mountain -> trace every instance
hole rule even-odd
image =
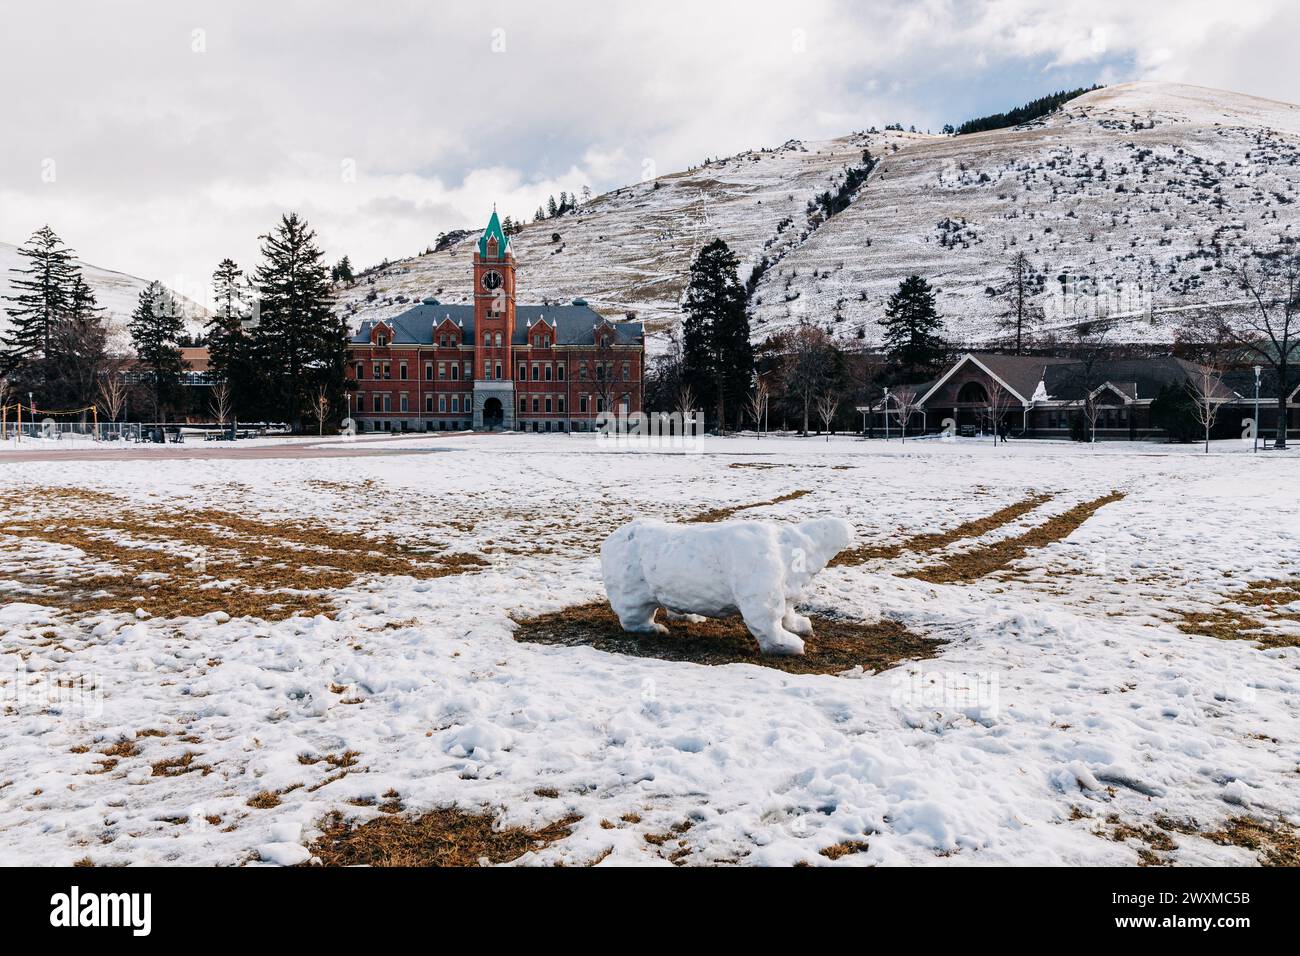
[[[1090,92],[1067,102],[1057,111],[1017,127],[958,136],[870,130],[819,142],[790,141],[776,148],[753,150],[605,193],[563,217],[527,225],[513,240],[520,267],[521,302],[564,301],[580,295],[609,316],[635,311],[653,333],[675,327],[692,256],[715,235],[724,238],[742,258],[742,279],[767,258],[752,298],[756,339],[805,319],[828,327],[847,340],[875,341],[886,300],[904,277],[917,272],[937,287],[950,338],[974,344],[996,337],[1009,258],[1024,250],[1037,277],[1035,292],[1047,326],[1064,327],[1081,318],[1109,315],[1129,341],[1168,341],[1185,309],[1232,297],[1212,273],[1223,245],[1243,240],[1272,245],[1280,234],[1300,231],[1300,106],[1180,84],[1133,83]],[[449,248],[370,272],[340,292],[340,306],[352,320],[395,314],[428,294],[449,302],[468,301],[472,243],[461,240]],[[842,210],[825,219],[814,198],[841,189],[851,168],[863,166],[865,149],[879,160]]]
[[[77,260],[87,283],[95,293],[100,306],[104,308],[110,332],[110,346],[118,350],[127,350],[130,346],[130,338],[126,328],[141,291],[149,284],[147,280]],[[5,307],[10,304],[2,298],[13,294],[12,281],[15,275],[9,270],[26,268],[29,262],[19,255],[17,246],[0,241],[0,335],[8,329],[9,322]],[[210,314],[207,309],[186,298],[178,296],[186,315],[187,329],[192,333],[200,331]]]

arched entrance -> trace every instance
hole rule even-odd
[[[502,428],[504,417],[504,411],[501,401],[496,398],[487,398],[483,406],[483,426],[488,429]]]
[[[984,430],[987,424],[989,398],[987,390],[981,382],[972,380],[962,385],[956,397],[955,417],[961,433],[967,433]]]

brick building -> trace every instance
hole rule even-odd
[[[602,411],[629,414],[643,410],[644,332],[640,323],[608,321],[577,298],[569,305],[516,305],[517,268],[510,242],[494,212],[473,253],[473,305],[444,305],[432,298],[391,319],[364,322],[348,343],[347,379],[355,384],[350,413],[360,431],[430,431],[496,429],[531,431],[589,431]]]

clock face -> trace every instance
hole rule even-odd
[[[485,273],[482,278],[482,284],[485,289],[489,291],[494,291],[502,286],[503,280],[501,274],[494,270]]]

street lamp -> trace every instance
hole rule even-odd
[[[889,437],[889,414],[888,410],[889,390],[887,387],[883,389],[883,396],[882,407],[884,414],[885,434],[885,438],[888,443]]]
[[[1254,453],[1258,453],[1259,435],[1259,398],[1262,368],[1258,364],[1253,367],[1255,379],[1254,414]]]

